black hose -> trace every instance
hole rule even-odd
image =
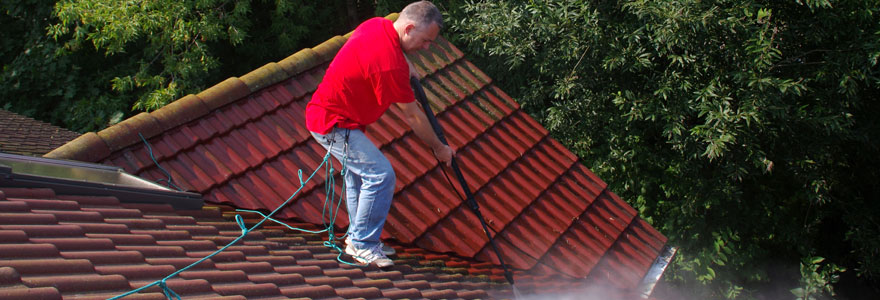
[[[513,286],[514,282],[513,276],[508,267],[505,263],[491,234],[488,226],[484,218],[479,209],[479,206],[469,188],[457,163],[456,159],[453,157],[451,163],[454,172],[466,197],[468,206],[478,218],[500,263],[504,270],[505,277],[509,283]],[[427,100],[423,89],[418,79],[414,77],[410,77],[410,82],[415,94],[416,99],[418,100],[425,111],[427,118],[438,138],[443,144],[448,145],[440,125],[434,115]]]

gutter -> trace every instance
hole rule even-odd
[[[671,261],[674,257],[678,249],[676,247],[665,245],[658,256],[654,261],[639,284],[636,288],[636,292],[640,299],[649,299],[657,283],[660,279]]]

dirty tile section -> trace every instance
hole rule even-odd
[[[464,176],[493,232],[497,233],[499,248],[509,264],[518,269],[557,276],[607,281],[622,288],[635,288],[667,240],[639,217],[635,210],[607,189],[607,184],[583,166],[576,156],[548,135],[548,131],[522,111],[516,102],[492,83],[492,79],[464,58],[464,53],[441,37],[431,48],[411,56],[432,107],[458,157]],[[323,161],[325,153],[304,128],[304,110],[333,56],[346,39],[337,37],[315,47],[303,50],[278,63],[271,63],[240,78],[231,78],[199,94],[189,95],[153,113],[144,113],[98,133],[88,133],[47,156],[99,162],[124,168],[127,172],[152,180],[168,179],[161,165],[182,187],[202,194],[206,201],[243,208],[272,210],[300,190],[278,216],[321,225],[326,173],[318,172],[313,180],[300,187],[300,169],[304,179]],[[409,128],[395,106],[366,132],[392,162],[397,174],[395,199],[382,237],[431,251],[493,263],[498,262],[475,216],[461,198],[461,187],[446,180],[452,171],[440,165]],[[347,227],[347,216],[342,212],[336,223],[341,228]],[[138,134],[144,135],[152,150],[153,158]]]
[[[0,299],[105,299],[154,282],[208,255],[240,236],[241,230],[232,217],[238,213],[226,206],[207,206],[201,210],[175,211],[168,205],[122,203],[114,197],[56,195],[52,189],[0,188]],[[429,252],[419,248],[394,246],[400,254],[394,257],[396,265],[388,270],[353,267],[337,262],[337,253],[321,245],[326,235],[297,233],[279,225],[268,224],[248,234],[242,241],[218,255],[167,281],[167,285],[184,298],[250,299],[325,298],[460,298],[469,299],[490,297],[489,292],[505,294],[501,271],[494,265]],[[160,290],[154,287],[123,299],[166,299]],[[251,226],[260,220],[260,216],[244,213],[245,223]],[[290,225],[315,230],[316,226],[302,223]]]
[[[80,135],[75,132],[2,109],[0,109],[0,152],[14,154],[32,156],[41,156],[62,145],[76,138]]]

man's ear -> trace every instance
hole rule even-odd
[[[404,28],[404,32],[405,34],[409,34],[415,27],[415,25],[411,23],[408,23]]]

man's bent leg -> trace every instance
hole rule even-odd
[[[349,171],[345,173],[344,179],[346,187],[345,188],[346,206],[348,214],[349,226],[349,230],[347,239],[351,239],[351,234],[350,229],[352,228],[351,224],[353,224],[358,208],[358,199],[362,183],[360,176],[355,174],[354,172]]]
[[[351,192],[346,196],[351,222],[348,233],[351,237],[353,245],[360,249],[370,248],[378,245],[383,227],[387,217],[393,195],[395,182],[395,174],[390,163],[381,151],[359,130],[335,129],[330,134],[323,136],[313,133],[316,139],[327,148],[323,141],[335,136],[336,140],[332,146],[331,153],[338,159],[342,159],[342,146],[347,132],[348,137],[347,170],[353,176],[350,182],[360,181],[360,188],[354,196]],[[355,185],[348,188],[355,189]]]
[[[355,173],[360,179],[361,183],[358,198],[357,212],[349,230],[352,238],[352,244],[359,249],[369,248],[378,245],[385,221],[392,201],[395,183],[395,174],[390,163],[377,147],[359,130],[351,130],[349,138],[349,152],[347,165],[350,171]]]
[[[311,133],[318,143],[328,150],[332,145],[331,153],[341,164],[346,150],[346,134],[349,129],[344,129],[334,128],[330,133],[323,135],[313,132]],[[345,194],[347,211],[349,214],[349,224],[352,224],[358,208],[358,199],[361,183],[360,176],[350,170],[345,174],[343,179],[346,185]]]

